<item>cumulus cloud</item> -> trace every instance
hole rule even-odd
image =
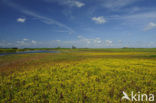
[[[34,40],[30,40],[25,38],[24,39],[16,41],[15,43],[12,43],[14,46],[23,48],[24,47],[30,47],[35,46],[38,42]]]
[[[118,41],[106,40],[101,40],[103,39],[96,37],[98,38],[89,38],[81,36],[78,36],[76,40],[57,40],[43,41],[45,42],[41,41],[37,41],[29,39],[30,40],[24,41],[23,39],[18,41],[11,42],[7,41],[0,41],[0,47],[5,47],[3,48],[10,47],[27,48],[33,48],[31,47],[38,48],[43,48],[41,47],[48,48],[54,48],[58,47],[67,48],[73,47],[71,46],[73,45],[79,48],[105,48],[122,47],[142,47],[140,48],[149,47],[154,47],[156,46],[156,42],[154,41],[148,41],[150,42],[144,41],[130,41],[132,42],[127,41],[123,43],[122,41],[122,43],[118,43]]]
[[[38,43],[34,40],[30,41],[33,43],[31,44],[35,44]]]
[[[102,16],[98,16],[100,17],[92,17],[92,20],[97,24],[102,24],[106,22],[106,19]]]
[[[108,40],[105,41],[107,42],[105,43],[112,44],[112,41]]]
[[[106,45],[108,46],[112,46],[113,41],[109,40],[105,40]]]
[[[82,45],[84,47],[94,48],[98,48],[111,47],[113,45],[113,41],[109,40],[102,40],[102,39],[98,37],[94,38],[87,38],[82,36],[78,36],[78,40],[76,41],[77,45]]]
[[[25,38],[22,40],[26,41],[29,39]]]
[[[18,17],[17,22],[24,23],[26,20],[26,18],[19,18]]]
[[[151,22],[143,29],[146,31],[156,28],[156,23]]]

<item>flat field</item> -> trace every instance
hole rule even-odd
[[[21,54],[0,56],[0,102],[3,103],[52,103],[119,103],[123,102],[127,103],[129,101],[121,100],[124,90],[129,96],[132,90],[135,93],[156,94],[156,49],[119,49],[79,49],[71,50],[65,49],[60,53],[43,53],[25,54]]]

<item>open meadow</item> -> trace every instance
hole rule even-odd
[[[148,95],[151,94],[156,94],[156,49],[64,49],[59,53],[45,53],[21,54],[0,56],[0,103],[123,103],[121,102],[127,103],[127,100],[121,100],[124,90],[129,96],[132,90],[135,93],[144,93]]]

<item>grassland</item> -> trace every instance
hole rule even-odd
[[[121,101],[121,97],[123,96],[122,91],[129,93],[133,90],[136,94],[139,90],[142,93],[150,94],[148,93],[156,94],[156,49],[73,49],[63,49],[61,53],[44,53],[28,54],[24,54],[0,56],[0,102],[3,103],[50,103],[112,103],[118,103],[123,102],[127,103],[129,101]]]
[[[15,52],[26,51],[39,50],[56,50],[60,48],[0,48],[0,53],[10,53]]]
[[[71,52],[76,51],[89,51],[90,53],[90,51],[94,52],[92,51],[101,52],[156,52],[156,48],[147,48],[149,49],[145,48],[91,48],[93,49],[89,48],[90,49],[86,48],[80,48],[76,49],[75,47],[75,49],[65,48],[0,48],[0,53],[7,53],[16,52],[25,51],[40,50],[51,50],[66,51],[73,51]]]

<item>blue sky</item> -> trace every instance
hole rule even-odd
[[[152,47],[156,47],[156,0],[1,0],[0,3],[0,47],[17,47],[21,48],[34,47],[70,47],[73,45],[83,48],[85,47],[90,48],[107,48],[130,47],[146,47],[150,48]]]

